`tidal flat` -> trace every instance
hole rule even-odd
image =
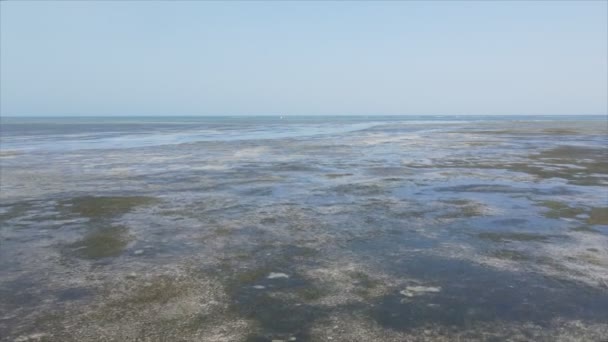
[[[0,341],[247,341],[605,341],[608,336],[608,129],[606,117],[399,117],[121,118],[2,119],[0,144]]]

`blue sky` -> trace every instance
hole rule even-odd
[[[38,115],[281,115],[399,114],[606,114],[608,110],[608,1],[593,1],[339,2],[316,2],[74,1],[2,1],[0,19],[0,113],[5,116]]]

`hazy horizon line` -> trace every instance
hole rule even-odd
[[[117,114],[95,115],[75,115],[71,114],[55,115],[6,115],[0,114],[0,118],[64,118],[69,117],[88,118],[111,117],[324,117],[346,116],[355,117],[387,117],[424,116],[430,117],[459,116],[536,116],[608,116],[608,113],[600,114],[567,114],[560,113],[556,114],[177,114]]]

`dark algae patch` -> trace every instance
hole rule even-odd
[[[127,246],[132,239],[126,226],[118,225],[111,225],[111,220],[116,217],[127,213],[140,206],[148,205],[159,202],[156,198],[143,196],[112,197],[110,196],[83,196],[60,202],[60,209],[65,212],[70,212],[91,219],[87,228],[88,230],[81,239],[67,246],[66,250],[71,254],[84,259],[99,259],[119,256]]]
[[[172,278],[168,276],[160,276],[153,279],[147,280],[133,287],[124,295],[109,303],[109,307],[136,306],[143,306],[153,304],[165,304],[172,300],[176,299],[192,290],[192,284],[187,281]]]
[[[602,148],[584,147],[565,145],[542,151],[534,156],[534,158],[541,159],[566,160],[587,159],[591,159],[606,160],[608,157],[608,148]]]
[[[589,224],[598,225],[608,225],[608,207],[599,207],[595,208],[592,208],[590,214],[588,221]]]
[[[533,233],[521,232],[482,232],[477,234],[477,237],[484,240],[488,240],[494,242],[547,242],[553,236],[549,235],[545,235]]]
[[[433,168],[456,168],[486,170],[504,170],[521,173],[526,173],[536,177],[538,181],[557,178],[566,180],[571,184],[586,186],[605,186],[608,181],[608,148],[573,146],[560,146],[544,150],[532,150],[526,157],[519,159],[507,160],[497,163],[490,159],[477,159],[472,161],[459,159],[436,160]],[[488,191],[473,185],[459,186],[460,190],[470,192]],[[505,192],[513,192],[518,190],[504,188]],[[500,188],[495,188],[489,191],[502,192]],[[439,190],[449,191],[450,187]],[[421,167],[412,165],[410,167]]]
[[[571,231],[587,233],[599,233],[601,232],[587,225],[583,225],[581,226],[575,227],[570,229]]]
[[[449,204],[454,207],[448,209],[448,212],[445,213],[438,216],[440,218],[450,219],[463,218],[470,218],[484,215],[484,207],[480,204],[473,201],[463,200],[448,200],[443,202]]]
[[[562,218],[574,218],[579,215],[585,213],[585,209],[575,207],[571,207],[564,203],[556,201],[544,201],[540,204],[550,210],[544,213],[544,216],[548,218],[555,218],[553,219]]]
[[[350,173],[327,173],[329,174],[325,174],[325,177],[332,179],[351,176],[354,174]]]
[[[116,256],[120,255],[128,244],[130,240],[127,228],[122,226],[114,226],[110,227],[97,229],[87,234],[80,240],[68,246],[74,254],[80,257],[88,259],[97,259]]]
[[[456,205],[466,205],[470,203],[471,203],[471,201],[466,199],[446,199],[441,201],[444,203]]]
[[[569,146],[565,145],[542,151],[529,157],[532,160],[544,163],[554,167],[548,168],[541,166],[527,166],[528,170],[525,170],[526,165],[518,165],[522,170],[536,175],[543,178],[551,178],[555,177],[567,179],[573,184],[582,185],[599,185],[608,179],[608,148]],[[560,165],[574,165],[578,167],[574,168]],[[555,165],[562,166],[556,168]]]
[[[374,289],[381,285],[381,281],[375,279],[368,274],[364,272],[360,271],[353,271],[348,275],[353,279],[355,287],[355,293],[365,298],[370,297]]]
[[[377,184],[351,183],[353,184],[347,184],[339,185],[335,187],[331,190],[338,194],[343,195],[368,196],[381,195],[387,191],[381,186]]]
[[[531,259],[529,255],[526,254],[516,250],[502,249],[501,249],[490,252],[490,256],[500,259],[515,261],[527,261]]]
[[[597,255],[589,253],[582,253],[575,256],[571,256],[566,258],[571,261],[585,264],[589,264],[597,266],[602,266],[605,264],[604,263]]]
[[[62,207],[76,214],[93,219],[101,219],[119,216],[127,213],[138,207],[157,203],[158,199],[146,196],[85,196],[78,197],[62,202]]]

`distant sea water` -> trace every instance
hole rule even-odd
[[[532,116],[528,115],[506,116],[447,116],[262,116],[160,117],[125,116],[117,117],[0,117],[0,142],[5,150],[20,149],[53,149],[57,150],[68,149],[124,148],[186,143],[200,141],[219,141],[294,138],[321,135],[346,133],[381,125],[398,124],[446,124],[444,123],[531,121],[596,121],[601,123],[607,119],[603,116],[591,115],[567,116]]]
[[[0,117],[0,341],[550,341],[604,341],[608,330],[608,116],[290,116],[251,117]]]

